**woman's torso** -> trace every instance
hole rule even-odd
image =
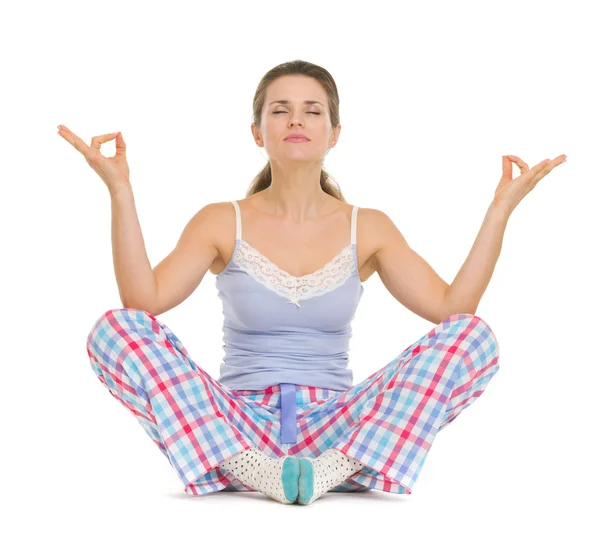
[[[300,226],[272,216],[264,205],[242,204],[238,200],[230,202],[234,210],[234,247],[227,265],[217,273],[215,282],[223,307],[223,348],[225,352],[217,380],[232,389],[260,389],[277,384],[288,383],[334,389],[348,389],[353,383],[352,371],[349,367],[349,342],[352,336],[352,323],[364,290],[360,277],[357,251],[359,207],[353,205],[348,219],[344,204],[325,202],[318,218],[306,219]],[[315,267],[297,263],[295,272],[286,259],[296,259],[304,252],[314,255],[315,251],[330,257]],[[255,243],[259,237],[277,238],[278,256],[271,259],[261,248],[270,252],[269,242]],[[330,255],[323,247],[338,239],[341,226],[345,228],[342,246]],[[248,213],[253,216],[251,232],[247,230]],[[221,227],[227,228],[229,219],[224,216]],[[255,244],[247,237],[254,231]]]

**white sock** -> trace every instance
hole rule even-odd
[[[313,464],[313,493],[309,500],[305,501],[300,501],[300,495],[309,493],[301,485],[298,498],[298,502],[306,505],[312,502],[327,491],[334,488],[355,473],[361,470],[365,465],[355,460],[350,458],[340,451],[332,448],[325,451],[315,459],[307,459]]]
[[[227,471],[229,471],[240,481],[244,484],[271,497],[272,498],[283,503],[291,504],[295,502],[295,496],[293,500],[286,499],[283,487],[282,478],[283,464],[288,457],[286,456],[275,459],[265,454],[256,448],[252,447],[223,462],[219,466]]]

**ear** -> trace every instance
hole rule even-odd
[[[262,140],[262,136],[259,129],[258,129],[254,123],[253,121],[251,124],[251,131],[255,140],[255,141],[259,147],[264,147],[264,141]]]
[[[334,148],[337,143],[340,135],[341,129],[341,124],[337,124],[339,125],[333,130],[333,133],[331,137],[330,142],[332,142],[335,144],[331,147]]]

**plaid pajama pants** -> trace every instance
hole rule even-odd
[[[499,346],[490,326],[479,317],[469,314],[455,314],[446,318],[386,365],[355,386],[343,391],[307,386],[297,386],[296,397],[299,442],[292,444],[280,444],[280,386],[275,385],[262,390],[232,390],[213,378],[194,362],[181,342],[167,326],[145,311],[131,308],[107,310],[95,323],[87,338],[87,349],[93,371],[112,395],[130,410],[176,471],[188,495],[201,495],[222,490],[252,491],[230,473],[219,468],[220,463],[252,446],[275,458],[287,455],[314,458],[330,447],[337,449],[366,466],[330,492],[354,492],[372,489],[399,494],[410,494],[437,433],[452,421],[480,395],[499,368]]]

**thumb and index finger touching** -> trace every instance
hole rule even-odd
[[[529,166],[521,159],[513,155],[503,155],[503,175],[507,175],[512,179],[513,166],[512,165],[514,162],[520,168],[521,174],[523,174],[529,171]]]
[[[125,155],[126,145],[120,131],[96,136],[92,138],[91,145],[89,146],[79,137],[69,129],[63,125],[58,125],[58,134],[60,135],[69,142],[85,156],[89,156],[90,150],[100,151],[101,144],[108,142],[116,137],[116,155]]]
[[[512,180],[512,164],[515,163],[520,169],[522,175],[530,171],[529,166],[523,160],[516,156],[512,155],[503,155],[503,176],[509,176]],[[547,160],[542,161],[533,167],[537,171],[547,165],[550,161],[550,159],[545,159]]]

